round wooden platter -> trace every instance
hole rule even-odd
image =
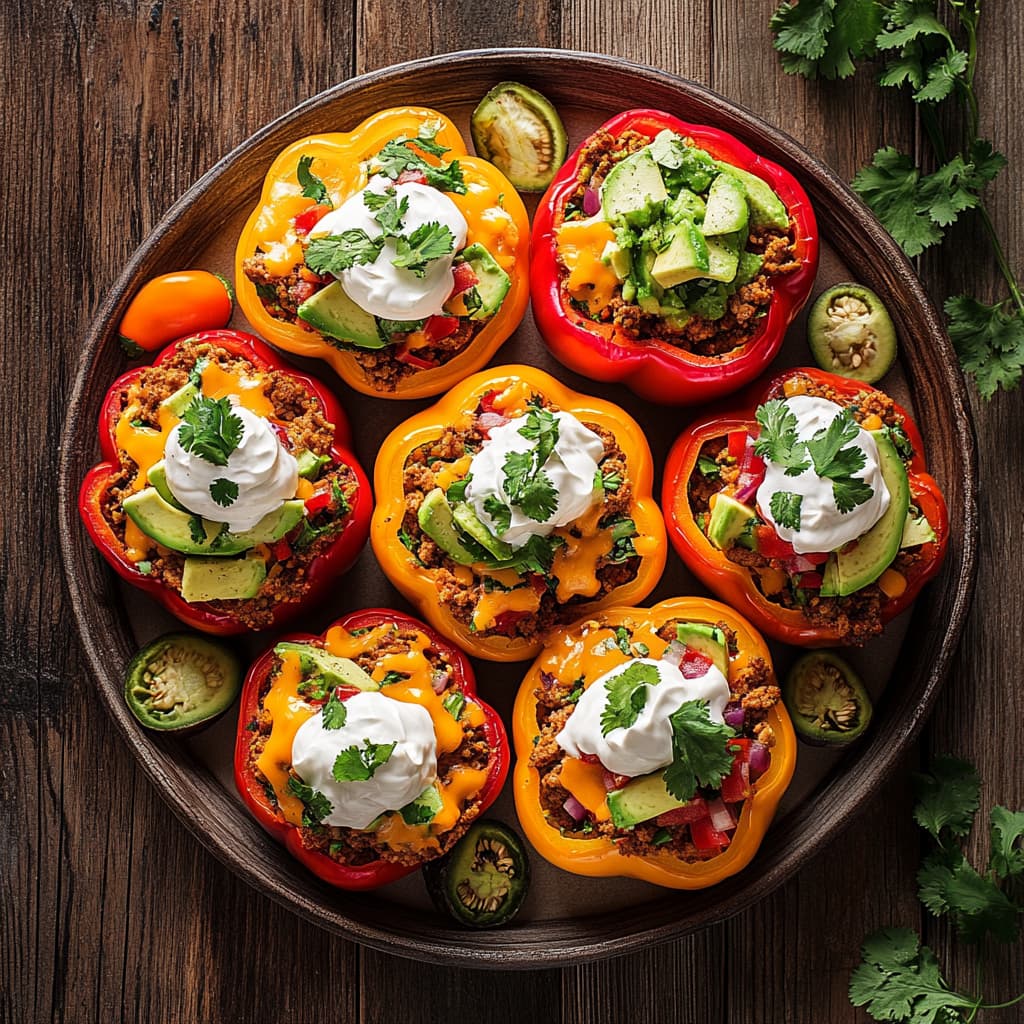
[[[950,663],[969,606],[977,547],[975,442],[962,378],[940,321],[901,251],[844,183],[784,134],[705,88],[659,71],[601,55],[530,49],[468,52],[416,61],[353,79],[310,100],[260,131],[214,167],[174,205],[134,256],[104,302],[88,337],[65,426],[60,478],[61,536],[66,573],[79,633],[103,699],[144,770],[179,817],[218,858],[257,889],[316,923],[344,936],[398,954],[469,966],[526,969],[623,954],[721,920],[768,894],[839,833],[874,794],[921,726]],[[907,616],[852,658],[877,698],[875,722],[866,740],[842,755],[802,747],[796,778],[758,855],[748,869],[711,889],[677,894],[636,882],[577,878],[532,857],[536,880],[523,914],[508,928],[485,932],[460,931],[430,909],[417,875],[376,893],[351,894],[331,889],[303,870],[246,814],[230,782],[231,715],[197,738],[183,741],[141,731],[122,701],[122,671],[139,644],[176,623],[115,578],[89,543],[78,517],[75,499],[81,479],[97,457],[96,419],[104,393],[125,366],[115,329],[136,288],[158,273],[199,265],[231,275],[233,246],[272,160],[285,145],[304,135],[349,129],[377,110],[406,103],[434,107],[453,117],[468,139],[468,116],[486,89],[508,78],[538,87],[555,103],[568,127],[571,148],[613,113],[635,105],[664,109],[684,119],[724,129],[796,174],[814,202],[823,246],[816,292],[840,279],[860,280],[880,293],[892,313],[901,339],[901,363],[881,385],[914,408],[932,470],[946,494],[954,530],[945,567]],[[577,390],[597,394],[623,406],[647,430],[659,475],[668,447],[692,411],[652,407],[621,388],[595,384],[566,371],[546,353],[529,315],[492,363],[526,362],[544,367]],[[427,403],[386,401],[353,394],[323,364],[307,364],[341,396],[355,426],[357,454],[368,471],[384,434]],[[345,610],[375,605],[407,606],[383,577],[368,548],[331,600],[302,628],[321,629]],[[476,663],[480,692],[507,716],[524,666]],[[672,553],[652,602],[672,595],[704,592]],[[806,362],[803,316],[793,325],[777,366]],[[247,658],[273,641],[256,635],[237,644]],[[773,652],[780,675],[796,652],[776,645]],[[495,812],[514,823],[511,800],[506,792]]]

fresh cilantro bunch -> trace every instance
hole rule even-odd
[[[1008,297],[988,306],[968,296],[954,296],[944,303],[951,337],[965,371],[974,376],[980,394],[988,400],[1000,389],[1016,389],[1024,372],[1024,297],[981,196],[984,189],[1008,163],[980,133],[979,105],[974,83],[978,55],[977,36],[981,0],[804,0],[782,4],[771,18],[771,26],[784,70],[809,77],[844,78],[854,74],[857,59],[880,57],[886,62],[878,82],[882,87],[909,88],[939,166],[926,175],[910,156],[888,146],[876,151],[872,164],[857,173],[852,184],[911,258],[942,241],[946,230],[966,211],[977,210],[1008,291]],[[959,105],[966,127],[962,140],[951,147],[937,116],[937,105],[950,99]],[[942,15],[948,12],[960,29],[962,44],[946,26]]]
[[[1005,943],[1018,940],[1024,905],[1024,814],[997,805],[990,813],[990,847],[986,872],[980,874],[966,859],[960,842],[969,835],[979,804],[980,781],[972,765],[953,757],[937,758],[930,773],[916,776],[917,803],[914,809],[915,820],[933,839],[936,847],[925,859],[917,876],[921,901],[935,916],[949,915],[963,940],[978,945],[978,985],[980,989],[986,936]],[[865,1006],[872,1019],[920,1024],[949,1024],[974,1021],[980,1010],[1002,1008],[1024,1001],[1024,994],[1000,1004],[985,1003],[983,995],[967,995],[950,990],[934,952],[910,929],[888,928],[870,935],[862,947],[863,960],[851,976],[849,995],[854,1006]]]

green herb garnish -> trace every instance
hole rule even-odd
[[[673,733],[672,741],[673,761],[664,771],[664,782],[669,793],[681,802],[691,799],[699,786],[717,789],[732,769],[733,757],[727,749],[728,740],[734,736],[734,731],[723,723],[712,722],[709,716],[707,700],[692,700],[684,702],[669,718]]]
[[[363,747],[353,745],[343,750],[337,755],[332,770],[333,777],[337,782],[356,781],[366,781],[373,777],[377,769],[386,763],[390,758],[396,745],[396,741],[380,744],[373,742],[366,738]]]
[[[238,484],[234,481],[227,478],[217,478],[210,484],[209,491],[212,499],[219,505],[223,507],[227,507],[233,504],[237,499],[239,491]]]
[[[241,440],[244,430],[242,419],[234,413],[232,405],[227,398],[214,399],[199,395],[183,413],[183,421],[178,429],[178,442],[184,450],[212,464],[220,466],[227,465],[228,459]]]
[[[658,669],[652,665],[634,662],[623,671],[604,683],[607,694],[605,706],[601,713],[600,724],[602,735],[606,735],[615,728],[627,728],[635,723],[647,700],[647,687],[656,685],[661,681]]]
[[[347,711],[345,705],[338,697],[336,693],[332,692],[322,711],[322,719],[323,729],[332,730],[340,729],[345,723],[347,719]]]
[[[302,189],[301,195],[314,200],[318,204],[333,207],[333,203],[323,181],[311,172],[310,166],[314,158],[308,154],[299,158],[297,173],[297,180]]]

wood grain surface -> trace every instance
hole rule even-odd
[[[1024,702],[1017,680],[1024,650],[1016,602],[1024,593],[1019,506],[1024,415],[1019,394],[975,405],[983,481],[981,570],[975,604],[956,665],[915,757],[879,791],[873,807],[790,883],[723,925],[629,957],[575,968],[514,974],[471,972],[390,957],[333,938],[256,894],[207,854],[155,796],[100,706],[78,651],[61,582],[54,487],[64,405],[86,327],[128,257],[166,208],[202,173],[257,128],[315,93],[361,72],[429,53],[494,45],[538,45],[602,51],[647,62],[707,85],[786,129],[846,179],[883,143],[913,151],[920,144],[911,112],[893,97],[882,102],[866,74],[853,84],[812,84],[782,75],[770,47],[767,0],[526,4],[497,0],[410,5],[328,2],[286,5],[204,0],[139,4],[112,0],[48,4],[29,0],[0,7],[0,54],[8,98],[0,128],[6,202],[0,208],[1,237],[25,270],[10,281],[2,351],[4,381],[0,577],[4,609],[0,696],[0,1021],[438,1021],[471,1017],[494,1021],[854,1021],[866,1018],[847,1003],[846,986],[863,934],[887,922],[917,927],[940,952],[953,982],[970,986],[973,964],[916,902],[914,879],[921,849],[910,819],[909,769],[938,750],[972,757],[985,780],[982,802],[1024,806],[1020,752]],[[991,205],[1015,265],[1024,262],[1024,215],[1017,197],[1024,149],[1010,100],[1024,56],[1024,34],[1016,5],[994,2],[986,6],[980,75],[984,129],[1012,161]],[[994,299],[999,281],[970,221],[921,270],[935,300],[964,288]],[[1019,947],[992,972],[996,995],[1024,989]],[[984,1018],[996,1023],[1017,1020],[1012,1010]]]

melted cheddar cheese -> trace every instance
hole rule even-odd
[[[614,232],[610,224],[603,220],[567,221],[559,227],[556,238],[558,253],[568,272],[565,287],[572,298],[587,303],[592,312],[598,312],[609,304],[620,283],[615,273],[602,259],[602,254],[608,242],[614,241]]]

